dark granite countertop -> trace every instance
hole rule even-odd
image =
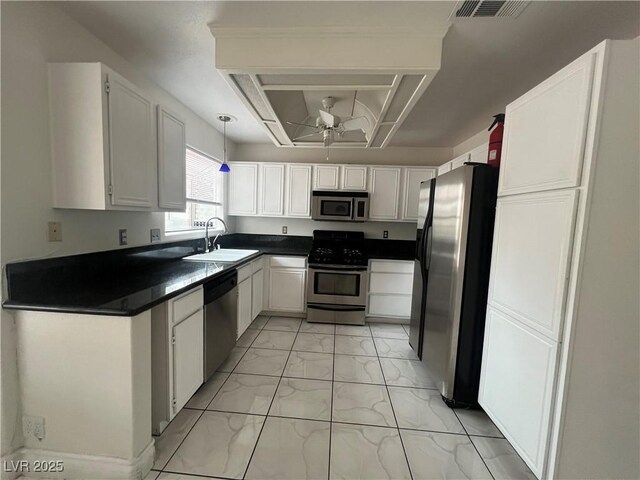
[[[109,251],[8,264],[6,270],[9,296],[2,306],[7,309],[119,316],[134,316],[206,282],[213,281],[224,273],[237,268],[261,255],[282,255],[307,256],[311,247],[311,237],[268,235],[233,234],[222,237],[220,244],[225,248],[258,249],[258,253],[234,263],[195,262],[183,260],[186,256],[203,252],[203,240],[194,240]],[[416,242],[392,240],[366,240],[366,255],[371,258],[412,260]]]

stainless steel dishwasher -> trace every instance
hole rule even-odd
[[[204,310],[205,314],[204,327],[204,363],[205,381],[209,379],[227,357],[235,345],[237,337],[237,299],[238,295],[237,280],[237,271],[234,269],[204,284]]]

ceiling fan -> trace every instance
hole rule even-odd
[[[321,133],[323,138],[323,144],[326,148],[333,143],[336,135],[341,138],[345,132],[361,130],[369,140],[367,133],[369,126],[369,122],[367,118],[363,116],[343,120],[337,116],[330,113],[335,103],[335,98],[331,96],[327,96],[322,99],[322,105],[324,109],[319,110],[319,115],[316,119],[316,124],[312,125],[287,121],[286,124],[302,126],[315,129],[317,131],[293,139],[294,142],[305,138],[314,136]]]

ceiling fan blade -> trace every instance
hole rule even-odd
[[[339,118],[335,116],[328,112],[321,110],[319,110],[320,117],[321,117],[323,122],[328,126],[331,127],[336,127],[339,122]]]
[[[348,131],[361,130],[366,133],[366,132],[369,127],[369,122],[367,118],[363,116],[359,117],[355,117],[345,121],[341,124],[343,131]]]
[[[322,132],[315,132],[310,134],[304,135],[303,136],[292,139],[294,142],[299,140],[302,139],[309,137],[315,136]]]
[[[303,126],[316,129],[318,127],[314,125],[310,125],[306,124],[293,122],[287,121],[286,122],[287,124],[292,125]]]

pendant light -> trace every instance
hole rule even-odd
[[[226,146],[226,127],[227,123],[235,121],[235,117],[226,114],[222,114],[217,117],[219,121],[223,122],[223,161],[220,167],[219,171],[223,173],[230,173],[230,168],[227,163]]]

